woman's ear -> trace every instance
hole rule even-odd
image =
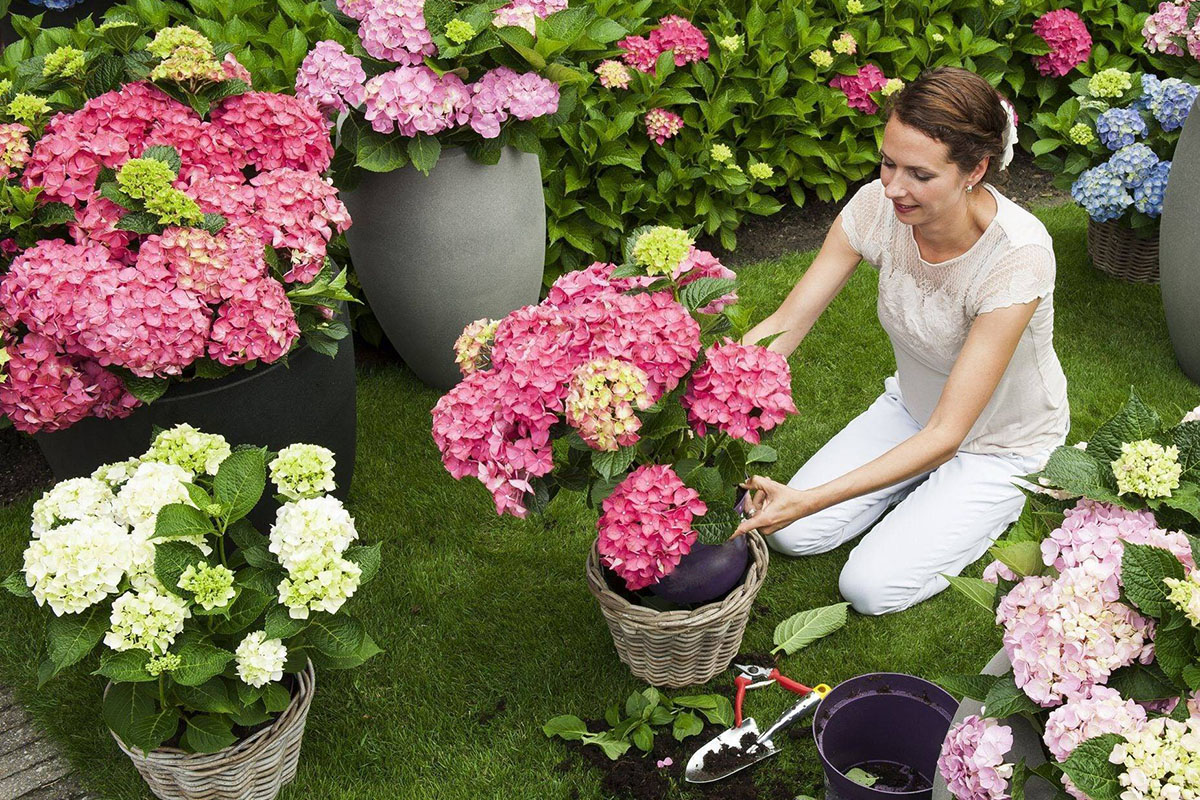
[[[979,184],[987,173],[990,163],[991,156],[987,156],[970,172],[967,179],[967,183],[972,186]]]

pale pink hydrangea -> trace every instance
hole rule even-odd
[[[1085,696],[1098,684],[1103,684],[1114,670],[1135,662],[1148,663],[1153,659],[1153,623],[1123,604],[1106,597],[1103,585],[1109,574],[1095,561],[1064,570],[1059,577],[1027,576],[1002,599],[997,609],[996,621],[1003,627],[1004,649],[1012,664],[1016,683],[1033,700],[1043,706],[1052,707],[1074,698]]]
[[[612,451],[637,443],[641,422],[634,412],[648,409],[654,402],[648,391],[649,378],[636,366],[620,359],[605,356],[587,362],[580,366],[570,382],[565,402],[566,420],[579,434],[583,441],[596,450]]]
[[[388,0],[388,2],[376,2],[368,6],[362,16],[359,34],[364,50],[373,58],[409,66],[421,64],[426,56],[436,56],[437,49],[427,28],[424,16],[424,0]]]
[[[537,16],[544,18],[559,11],[565,10],[568,6],[568,0],[519,0],[520,4],[528,6],[533,9]]]
[[[673,278],[683,287],[701,278],[736,279],[736,273],[722,264],[711,252],[691,246],[685,258],[676,269]],[[717,314],[728,306],[738,302],[738,296],[735,290],[720,297],[699,309],[700,313]]]
[[[8,345],[7,352],[10,359],[5,366],[7,377],[0,385],[0,412],[9,418],[17,430],[27,433],[62,430],[89,416],[116,418],[128,416],[139,403],[125,388],[117,377],[93,361],[68,356],[59,352],[54,342],[47,337],[30,332],[14,345]]]
[[[222,364],[234,366],[257,360],[267,363],[274,362],[287,353],[300,333],[293,311],[282,284],[265,275],[255,285],[255,290],[249,298],[243,293],[226,302],[219,307],[208,344],[208,356]]]
[[[847,105],[852,108],[868,114],[874,114],[879,107],[869,94],[881,90],[887,84],[887,79],[883,72],[878,66],[869,63],[864,65],[853,75],[838,75],[830,80],[830,86],[841,90],[847,98]]]
[[[297,74],[295,88],[296,96],[307,99],[314,104],[329,118],[351,107],[358,107],[364,101],[366,76],[359,59],[348,53],[340,43],[332,40],[323,40],[315,44],[301,64]]]
[[[664,144],[666,140],[674,137],[684,126],[683,118],[672,112],[659,108],[653,108],[645,116],[645,121],[648,137],[659,145]]]
[[[782,355],[756,345],[743,345],[727,340],[724,344],[714,345],[705,352],[706,361],[694,374],[682,402],[688,413],[689,421],[700,435],[705,435],[710,424],[730,436],[758,444],[762,432],[772,429],[797,410],[792,399],[790,369]]]
[[[601,61],[594,71],[599,77],[600,84],[606,88],[627,89],[631,79],[631,75],[627,67],[618,61],[610,59],[606,59]]]
[[[432,134],[464,124],[470,119],[471,101],[470,91],[457,75],[449,72],[440,77],[424,64],[416,66],[403,66],[370,79],[365,86],[365,117],[375,131],[386,134],[396,131],[403,136],[414,136],[418,133]]]
[[[0,124],[0,180],[6,180],[15,176],[24,166],[31,152],[31,146],[26,136],[30,129],[19,123]]]
[[[131,246],[139,236],[129,231],[120,230],[115,226],[126,211],[111,201],[96,193],[76,210],[75,219],[68,223],[68,229],[76,244],[83,245],[92,242],[100,244],[107,248],[111,259],[128,264],[134,261],[136,254]]]
[[[267,238],[255,209],[256,197],[255,188],[246,183],[243,178],[227,176],[218,178],[206,175],[192,177],[186,186],[181,187],[186,194],[195,200],[203,213],[215,213],[225,218],[229,227],[254,231],[261,238]]]
[[[602,503],[597,547],[602,563],[624,579],[629,590],[636,591],[657,582],[674,570],[681,558],[689,553],[697,537],[693,527],[694,518],[708,512],[696,491],[686,486],[669,465],[645,465],[633,470]]]
[[[559,277],[550,288],[544,304],[553,308],[567,309],[602,296],[615,296],[635,287],[649,285],[652,279],[644,276],[616,279],[611,277],[616,264],[601,262],[595,262],[584,269],[572,271]]]
[[[361,21],[369,9],[378,3],[380,0],[336,0],[337,8],[344,14],[353,19]]]
[[[264,232],[272,247],[289,249],[292,254],[292,267],[284,277],[287,282],[308,283],[321,271],[326,253],[326,245],[335,233],[346,231],[351,221],[348,212],[331,183],[314,172],[281,168],[258,174],[250,182],[255,188],[257,212]]]
[[[1142,31],[1147,51],[1179,56],[1185,53],[1174,38],[1190,38],[1191,28],[1188,23],[1188,9],[1189,3],[1161,2],[1155,12],[1146,19]]]
[[[1082,741],[1106,734],[1141,730],[1147,719],[1146,710],[1132,700],[1125,700],[1116,690],[1103,686],[1095,686],[1086,697],[1074,698],[1051,712],[1046,719],[1043,740],[1053,757],[1060,763],[1064,762]],[[1077,788],[1068,776],[1063,775],[1062,780],[1065,790],[1077,800],[1089,800],[1087,796]]]
[[[618,42],[617,46],[622,52],[621,58],[627,65],[644,73],[653,73],[659,53],[658,48],[649,40],[642,36],[630,35]]]
[[[515,76],[510,82],[508,108],[509,112],[519,120],[526,121],[542,116],[550,115],[557,111],[560,95],[558,84],[544,78],[532,71]]]
[[[464,377],[478,371],[490,368],[492,343],[499,321],[486,318],[482,318],[467,325],[454,343],[455,361]]]
[[[709,43],[704,34],[688,20],[676,15],[669,15],[660,19],[660,26],[649,34],[649,42],[656,50],[656,56],[668,50],[673,52],[674,62],[678,68],[692,62],[708,59],[709,53]]]
[[[321,113],[313,103],[297,97],[268,92],[248,92],[221,100],[213,109],[209,117],[213,123],[226,129],[244,149],[253,165],[260,171],[287,168],[323,173],[330,167],[333,151],[327,127]]]
[[[537,15],[532,7],[524,4],[512,3],[495,10],[493,17],[493,25],[498,28],[505,27],[519,27],[525,30],[532,36],[536,36],[536,25]]]
[[[1032,28],[1033,32],[1044,40],[1050,48],[1050,54],[1033,56],[1033,62],[1040,75],[1063,77],[1081,63],[1085,63],[1090,55],[1093,42],[1084,22],[1075,11],[1068,9],[1060,9],[1048,12],[1034,22]]]
[[[1012,729],[992,719],[982,719],[976,715],[970,715],[950,729],[943,743],[937,765],[951,795],[958,800],[1003,800],[1010,797],[1009,783],[1015,765],[1004,761],[1013,744]]]
[[[248,69],[243,66],[232,53],[227,53],[221,62],[222,71],[226,79],[242,80],[249,87],[252,83],[252,77]]]
[[[553,113],[557,110],[559,99],[558,85],[532,72],[519,74],[505,67],[498,67],[482,75],[471,87],[470,125],[475,131],[485,138],[496,138],[500,132],[500,125],[511,115],[522,121]]]

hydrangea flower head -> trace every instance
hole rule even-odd
[[[254,189],[255,205],[260,229],[271,246],[291,251],[292,268],[284,275],[284,281],[306,283],[314,279],[322,268],[327,251],[327,243],[337,233],[345,231],[351,225],[351,217],[331,181],[312,171],[281,167],[255,176],[249,183]]]
[[[849,14],[862,14],[865,8],[862,0],[848,0],[846,7]]]
[[[536,22],[538,16],[533,7],[514,0],[515,1],[494,11],[492,23],[496,28],[507,27],[519,27],[525,30],[532,36],[536,37]]]
[[[1069,137],[1074,143],[1085,146],[1094,141],[1096,137],[1090,126],[1085,123],[1076,123],[1068,132]]]
[[[320,611],[334,615],[356,590],[361,580],[361,569],[359,565],[347,559],[335,556],[327,559],[314,558],[295,565],[278,587],[279,602],[288,608],[289,616],[294,619],[307,619],[312,611]]]
[[[638,236],[632,250],[632,256],[635,262],[644,267],[649,275],[672,275],[687,255],[692,245],[692,240],[687,231],[667,226],[656,226]]]
[[[844,32],[832,42],[832,48],[836,53],[844,55],[853,55],[857,49],[857,42],[854,36],[849,32]]]
[[[248,633],[235,650],[235,660],[238,677],[245,683],[256,688],[261,687],[271,682],[281,680],[288,653],[287,649],[280,639],[267,639],[265,630]]]
[[[264,277],[247,287],[246,293],[234,297],[221,305],[213,323],[207,350],[208,357],[228,366],[235,366],[258,360],[267,363],[273,363],[287,353],[301,333],[284,286],[271,277]]]
[[[179,578],[178,587],[195,594],[195,603],[200,605],[207,611],[227,606],[237,593],[233,586],[234,576],[233,572],[223,565],[200,564],[189,564]]]
[[[373,58],[409,66],[421,64],[426,56],[436,56],[437,49],[426,26],[423,0],[393,0],[389,2],[374,2],[367,6],[358,30],[364,50]]]
[[[1176,798],[1193,800],[1200,795],[1200,717],[1192,716],[1186,721],[1178,721],[1162,717],[1151,720],[1138,730],[1124,732],[1125,740],[1116,744],[1109,756],[1109,761],[1124,768],[1119,778],[1122,800],[1169,800]]]
[[[1200,627],[1200,572],[1193,570],[1187,579],[1163,578],[1170,591],[1168,597],[1169,601],[1185,614],[1194,626]]]
[[[1118,150],[1132,144],[1147,133],[1147,125],[1141,114],[1131,108],[1112,108],[1101,113],[1097,120],[1097,130],[1101,143],[1110,150]],[[1079,144],[1088,144],[1092,139],[1090,128],[1083,122],[1071,128],[1072,132],[1081,127],[1086,135],[1081,130]],[[1071,138],[1075,140],[1074,133]]]
[[[102,481],[81,477],[61,481],[44,493],[34,504],[32,514],[32,532],[35,537],[66,523],[92,517],[111,517],[114,497],[110,487]]]
[[[0,180],[6,180],[15,176],[24,166],[31,152],[31,145],[26,136],[29,132],[29,128],[19,123],[0,124]]]
[[[1157,217],[1161,215],[1163,207],[1163,202],[1171,168],[1172,161],[1159,161],[1145,176],[1141,182],[1133,190],[1133,204],[1136,209],[1152,217]]]
[[[365,84],[367,77],[359,59],[346,52],[342,44],[333,40],[324,40],[316,43],[305,57],[297,73],[295,88],[296,96],[309,100],[327,117],[333,116],[352,107],[359,107],[365,99]]]
[[[833,62],[833,56],[828,49],[819,48],[809,53],[809,58],[815,66],[821,69],[825,69],[831,66]]]
[[[630,472],[602,504],[602,514],[598,523],[599,535],[597,546],[601,562],[622,577],[631,591],[636,591],[657,582],[673,570],[681,558],[690,551],[697,535],[693,528],[694,518],[708,512],[696,491],[686,486],[669,465],[644,465]]]
[[[599,78],[600,84],[606,88],[627,89],[631,79],[631,74],[626,66],[617,60],[605,59],[594,69]]]
[[[120,651],[135,649],[145,650],[154,655],[164,654],[184,627],[185,620],[192,616],[187,601],[162,588],[154,581],[146,581],[136,590],[127,591],[114,601],[110,619],[111,627],[104,637],[104,643],[113,650]]]
[[[165,162],[152,158],[135,158],[128,161],[116,172],[116,183],[123,192],[131,197],[145,201],[152,197],[169,189],[176,177],[175,171]]]
[[[48,604],[55,615],[74,614],[89,608],[117,591],[132,558],[129,536],[125,527],[106,517],[85,517],[42,532],[30,542],[24,553],[24,567],[25,581],[39,606]]]
[[[704,34],[688,20],[676,15],[661,17],[659,27],[651,32],[649,38],[650,45],[657,51],[656,56],[664,52],[672,51],[675,65],[680,67],[693,62],[707,59],[709,55],[709,44]]]
[[[231,453],[231,448],[223,435],[205,433],[186,423],[181,423],[172,428],[160,432],[154,439],[143,460],[171,464],[182,468],[192,475],[216,475],[220,465]]]
[[[161,59],[165,59],[180,48],[189,48],[207,51],[211,57],[215,59],[212,42],[201,33],[187,26],[174,26],[160,29],[146,48],[151,54]]]
[[[1138,112],[1150,111],[1153,100],[1161,92],[1161,77],[1152,73],[1142,73],[1140,83],[1142,90],[1141,94],[1130,104],[1130,108]]]
[[[327,448],[314,444],[296,443],[283,448],[268,465],[270,477],[279,494],[291,500],[318,497],[336,489],[334,469],[336,461],[333,452]]]
[[[1178,460],[1178,448],[1174,446],[1166,447],[1150,440],[1122,443],[1120,456],[1111,463],[1120,494],[1134,493],[1146,498],[1169,497],[1173,489],[1178,488],[1182,467]]]
[[[1014,765],[1004,760],[1013,743],[1011,728],[992,719],[982,719],[976,715],[970,715],[951,728],[943,743],[937,764],[939,772],[945,781],[950,792],[958,800],[1003,800],[1009,796],[1009,783]]]
[[[1183,48],[1174,40],[1178,38],[1185,38],[1190,31],[1188,20],[1188,3],[1181,3],[1165,1],[1159,3],[1157,10],[1148,16],[1144,23],[1142,31],[1147,52],[1179,56],[1184,54]]]
[[[1146,710],[1132,700],[1125,700],[1116,690],[1103,686],[1095,686],[1087,696],[1073,699],[1051,712],[1046,720],[1043,740],[1053,757],[1060,763],[1064,762],[1082,741],[1113,732],[1124,735],[1128,731],[1137,731],[1146,723],[1147,715]],[[1062,775],[1062,781],[1067,792],[1078,800],[1088,800],[1087,796],[1079,790],[1068,776]]]
[[[45,56],[43,71],[44,76],[72,77],[81,73],[85,65],[85,55],[83,51],[71,46],[60,46]]]
[[[682,401],[688,412],[689,421],[700,435],[706,435],[709,424],[731,436],[756,444],[760,441],[762,432],[772,429],[797,410],[792,399],[790,371],[785,359],[779,354],[757,345],[742,345],[728,340],[723,344],[714,345],[705,352],[705,364],[696,370]]]
[[[151,657],[147,662],[145,667],[147,674],[153,677],[157,677],[164,673],[170,673],[179,668],[182,664],[182,657],[175,653],[168,652],[161,655]]]
[[[726,267],[711,252],[693,247],[671,276],[677,280],[680,288],[702,278],[736,279],[736,273]],[[718,314],[726,307],[738,302],[738,294],[734,291],[716,299],[698,310],[701,314]]]
[[[1050,49],[1050,54],[1033,56],[1033,62],[1040,75],[1063,77],[1078,65],[1085,62],[1091,54],[1092,39],[1083,21],[1075,11],[1068,9],[1060,9],[1048,12],[1040,17],[1033,23],[1032,31],[1046,42]]]
[[[760,162],[754,162],[748,165],[748,171],[751,176],[757,180],[768,180],[774,176],[774,170],[770,165]]]
[[[1168,78],[1162,81],[1157,92],[1150,99],[1150,110],[1164,131],[1173,131],[1182,127],[1198,95],[1200,88],[1175,78]]]
[[[51,111],[47,101],[43,98],[26,93],[17,93],[9,103],[6,109],[9,115],[19,122],[32,126],[40,119]]]
[[[905,82],[899,78],[889,78],[880,91],[882,96],[888,97],[898,92],[904,88]]]
[[[464,377],[474,372],[491,367],[491,347],[499,321],[484,318],[468,324],[454,344],[455,361]]]
[[[1128,190],[1140,185],[1159,163],[1158,157],[1150,147],[1143,143],[1136,143],[1121,148],[1111,157],[1107,163],[1109,170],[1122,181]]]
[[[394,130],[404,136],[414,136],[417,132],[432,134],[467,123],[471,116],[471,91],[456,74],[450,73],[440,76],[423,64],[416,66],[402,66],[368,80],[365,87],[365,117],[375,131],[388,134]]]
[[[116,494],[113,506],[114,516],[117,521],[132,527],[154,524],[158,513],[164,505],[176,503],[192,504],[185,484],[191,482],[192,474],[178,465],[154,461],[146,461],[139,464],[133,475]]]
[[[244,150],[252,164],[261,172],[284,168],[306,171],[319,174],[324,172],[330,167],[333,151],[328,130],[321,112],[314,103],[304,98],[270,92],[252,91],[226,98],[214,106],[210,116],[211,122],[225,129]]]
[[[1071,197],[1084,208],[1092,219],[1098,222],[1104,222],[1119,218],[1133,200],[1124,183],[1105,163],[1084,171],[1071,186]]]
[[[653,73],[659,53],[658,48],[649,40],[642,36],[630,35],[619,41],[617,45],[622,52],[621,58],[629,66],[643,73]]]
[[[1107,68],[1095,73],[1088,81],[1088,91],[1091,96],[1105,98],[1118,98],[1133,87],[1132,75],[1128,71],[1112,68]]]
[[[830,84],[833,88],[840,89],[846,96],[848,106],[864,113],[873,114],[878,110],[878,106],[870,96],[872,92],[880,91],[886,84],[887,80],[883,72],[878,66],[869,63],[864,65],[853,75],[838,75],[831,79]]]
[[[612,451],[637,443],[641,422],[634,411],[648,409],[655,402],[649,393],[649,379],[645,372],[629,362],[609,357],[600,357],[582,365],[571,380],[565,401],[566,421],[578,431],[581,439],[594,449],[602,451]]]
[[[329,496],[320,496],[301,499],[280,506],[269,534],[269,550],[276,555],[281,565],[291,572],[301,565],[314,561],[323,562],[340,555],[358,536],[353,519],[339,499]]]
[[[646,113],[645,121],[648,137],[659,145],[664,144],[666,140],[674,137],[684,126],[683,118],[672,112],[659,108],[654,108]]]
[[[446,26],[445,31],[446,38],[456,44],[464,44],[472,39],[478,33],[470,23],[458,18],[449,21]]]
[[[616,265],[609,263],[595,262],[584,269],[566,273],[555,281],[547,295],[544,305],[552,308],[563,309],[573,308],[600,297],[610,297],[621,294],[635,287],[649,285],[651,278],[641,277],[614,279],[612,275]]]
[[[734,155],[732,150],[728,145],[721,143],[717,143],[712,145],[710,152],[710,157],[719,163],[727,163],[733,160]]]
[[[733,34],[723,37],[718,40],[718,44],[722,50],[731,54],[735,53],[742,47],[742,36],[739,34]]]

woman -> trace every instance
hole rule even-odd
[[[1053,449],[1064,442],[1069,425],[1066,381],[1052,344],[1055,261],[1050,235],[1036,218],[1000,194],[989,182],[1010,160],[1016,133],[1010,108],[983,78],[959,68],[941,68],[925,73],[891,98],[881,151],[881,178],[859,189],[835,220],[816,259],[780,307],[743,338],[750,343],[780,333],[769,347],[787,356],[796,348],[863,259],[879,269],[878,316],[893,345],[898,372],[885,380],[883,394],[806,462],[786,486],[759,475],[749,479],[748,515],[736,533],[759,529],[776,551],[803,556],[830,550],[874,527],[851,552],[839,579],[840,591],[860,614],[884,614],[908,608],[946,588],[946,579],[977,559],[1020,513],[1024,498],[1013,479],[1040,469]]]

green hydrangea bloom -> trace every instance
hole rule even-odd
[[[168,652],[161,655],[150,658],[147,663],[145,669],[149,675],[156,677],[165,672],[171,672],[179,668],[182,662],[181,657],[177,654]]]
[[[742,47],[742,38],[740,34],[733,34],[722,38],[718,40],[718,45],[725,51],[729,53],[735,53]]]
[[[144,461],[154,461],[172,464],[180,467],[195,475],[206,474],[215,476],[220,465],[231,453],[231,449],[226,439],[222,435],[205,433],[186,423],[181,423],[173,428],[160,432],[143,458]]]
[[[1151,440],[1141,440],[1122,444],[1120,457],[1110,463],[1117,481],[1119,494],[1133,493],[1147,498],[1170,497],[1173,489],[1178,488],[1182,467],[1178,460],[1178,448],[1174,446],[1165,447]]]
[[[236,591],[233,587],[234,573],[223,565],[211,565],[200,563],[189,565],[180,576],[177,586],[195,595],[195,602],[207,610],[225,607],[236,595]]]
[[[198,48],[184,47],[178,49],[154,67],[150,74],[151,80],[169,80],[178,82],[197,81],[219,81],[225,76],[220,64],[212,55],[211,51],[205,51]]]
[[[940,43],[944,42],[945,37],[942,33],[938,32],[934,32],[931,37],[934,41]]]
[[[18,93],[7,106],[7,111],[15,120],[33,126],[39,118],[49,113],[51,109],[48,103],[44,98],[24,93]]]
[[[11,80],[7,79],[0,79],[0,96],[5,95],[12,89],[12,84]]]
[[[1085,123],[1076,123],[1069,131],[1069,137],[1075,143],[1081,145],[1087,145],[1095,140],[1095,136],[1090,126]]]
[[[116,182],[121,190],[135,199],[147,200],[160,195],[170,189],[176,175],[169,165],[160,160],[149,158],[138,158],[127,161],[116,174]]]
[[[318,445],[299,443],[285,447],[269,465],[270,477],[280,494],[292,500],[321,496],[336,489],[334,475],[335,459],[332,451]]]
[[[774,176],[774,170],[770,165],[761,162],[751,163],[748,167],[748,171],[751,176],[758,180],[768,180]]]
[[[686,256],[692,244],[692,239],[685,230],[666,226],[655,226],[637,239],[633,249],[633,259],[645,268],[648,274],[670,275]]]
[[[847,11],[851,14],[861,14],[864,10],[864,6],[861,0],[848,0],[847,5]]]
[[[163,224],[182,226],[198,226],[204,221],[204,215],[195,201],[183,192],[174,188],[170,188],[162,193],[146,199],[147,210],[156,215]]]
[[[175,26],[161,29],[147,46],[147,50],[152,54],[163,59],[167,58],[176,51],[182,48],[190,48],[205,51],[210,58],[215,58],[212,42],[201,33],[187,26]]]
[[[8,354],[6,348],[0,346],[0,385],[7,381],[7,375],[2,370],[3,366],[12,359]]]
[[[810,59],[819,69],[825,69],[831,66],[833,62],[833,55],[827,50],[822,48],[815,50],[808,55]]]
[[[722,163],[726,163],[732,160],[734,155],[732,149],[724,144],[718,143],[713,145],[710,151],[710,157],[715,161]]]
[[[62,46],[46,55],[44,62],[43,75],[48,77],[52,76],[71,77],[79,74],[83,71],[85,63],[85,55],[83,51],[69,46]]]
[[[904,81],[899,78],[889,78],[881,90],[881,95],[885,97],[889,96],[901,90],[905,85]]]
[[[1129,72],[1113,68],[1102,70],[1091,77],[1088,83],[1088,92],[1094,97],[1105,97],[1112,98],[1119,97],[1126,91],[1132,88],[1132,76]]]
[[[462,19],[454,18],[446,25],[445,34],[448,39],[456,44],[463,44],[471,40],[477,33],[474,27],[469,23]]]

